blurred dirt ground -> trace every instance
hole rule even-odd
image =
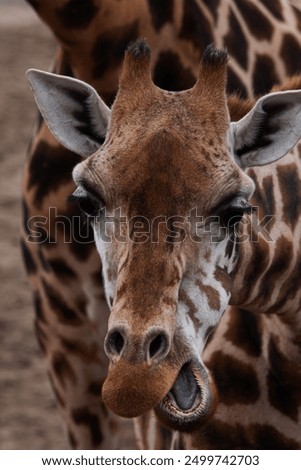
[[[55,47],[51,34],[25,2],[18,0],[0,0],[0,232],[0,449],[65,449],[67,445],[53,399],[41,358],[33,332],[33,311],[30,293],[20,256],[19,243],[20,203],[21,181],[23,164],[36,112],[35,105],[24,76],[26,69],[33,67],[47,70],[52,63]]]

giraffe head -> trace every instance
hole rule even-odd
[[[235,232],[243,216],[250,212],[249,200],[254,190],[254,184],[243,170],[250,166],[267,164],[284,156],[297,143],[301,133],[291,127],[292,119],[301,128],[301,93],[296,91],[270,94],[260,99],[252,110],[238,123],[230,123],[225,90],[227,53],[210,47],[204,53],[195,87],[182,92],[167,92],[155,86],[150,74],[150,51],[144,40],[129,45],[126,53],[117,96],[111,111],[90,86],[77,80],[32,70],[27,75],[43,116],[54,134],[66,147],[86,157],[74,170],[73,176],[77,186],[74,196],[93,226],[97,248],[102,260],[106,294],[111,311],[104,348],[110,362],[108,376],[103,386],[103,400],[114,412],[122,416],[134,417],[154,408],[159,418],[175,429],[190,431],[205,421],[214,412],[215,400],[214,383],[202,360],[202,352],[208,337],[218,323],[230,301],[239,255]]]

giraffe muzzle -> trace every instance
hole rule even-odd
[[[174,358],[174,354],[170,354],[173,344],[173,335],[172,322],[167,322],[165,316],[157,319],[156,324],[149,324],[145,321],[140,324],[135,316],[136,324],[134,321],[126,323],[119,320],[118,313],[111,312],[109,329],[104,342],[104,348],[109,361],[108,375],[102,387],[102,396],[105,403],[115,414],[125,417],[136,417],[153,409],[164,397],[175,381],[181,366]]]

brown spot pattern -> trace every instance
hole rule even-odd
[[[29,168],[29,172],[30,176],[28,184],[28,190],[34,188],[35,192],[33,202],[37,208],[41,208],[45,197],[49,194],[49,192],[57,190],[62,184],[67,183],[71,180],[72,171],[76,164],[81,161],[81,157],[67,150],[61,146],[54,147],[44,140],[41,140],[36,147],[31,157]]]
[[[56,13],[64,28],[69,29],[83,29],[88,27],[94,18],[98,10],[93,0],[70,0],[62,7],[56,9]]]
[[[203,447],[201,448],[210,449],[218,449],[229,450],[233,449],[276,450],[282,449],[285,450],[299,449],[298,443],[292,439],[289,439],[274,427],[270,425],[251,424],[247,426],[238,424],[237,425],[233,425],[216,420],[212,420],[212,422],[209,422],[201,433],[201,440],[197,435],[196,440],[201,442]]]
[[[76,375],[69,362],[66,358],[62,353],[57,352],[53,355],[52,362],[52,366],[56,376],[63,387],[65,388],[67,384],[66,383],[67,381],[72,383],[74,386],[77,382]]]
[[[274,29],[272,25],[266,16],[264,16],[254,3],[247,0],[235,0],[236,3],[249,29],[255,37],[261,40],[271,40],[273,33]],[[237,42],[237,48],[240,48],[239,42]]]
[[[220,5],[221,0],[203,0],[203,2],[206,6],[211,12],[212,13],[215,20],[216,22],[218,18],[218,9]]]
[[[182,26],[179,37],[187,40],[191,42],[200,53],[204,50],[207,45],[213,43],[213,37],[211,29],[207,21],[202,12],[194,0],[185,0],[184,7],[184,12]]]
[[[261,353],[262,341],[261,342],[262,328],[261,320],[260,316],[242,309],[232,307],[229,314],[230,317],[228,330],[225,335],[225,338],[236,346],[244,351],[249,355],[255,357],[259,357]]]
[[[227,34],[224,38],[225,44],[229,51],[230,56],[234,57],[241,66],[246,70],[248,65],[248,51],[247,42],[239,22],[236,17],[232,10],[230,10],[229,21],[229,30]]]
[[[78,326],[82,324],[82,321],[78,314],[71,307],[67,305],[65,301],[59,293],[47,282],[43,278],[42,282],[46,297],[51,308],[57,317],[59,322],[65,324],[76,325]]]
[[[269,268],[262,279],[260,293],[258,297],[263,303],[263,304],[270,299],[273,292],[277,289],[281,292],[283,287],[279,283],[279,279],[289,267],[290,265],[293,254],[293,247],[291,242],[282,235],[277,239],[274,253],[272,262]],[[282,293],[286,296],[285,292]]]
[[[220,303],[220,295],[218,291],[211,286],[202,284],[203,283],[197,282],[196,283],[196,284],[202,292],[206,295],[208,303],[208,305],[210,309],[219,311],[221,306]]]
[[[277,345],[277,341],[273,336],[270,340],[268,348],[268,354],[270,369],[267,376],[267,380],[269,399],[272,406],[282,413],[288,416],[297,423],[298,421],[298,412],[301,405],[301,376],[296,367],[297,366],[281,353]]]
[[[200,329],[202,325],[202,323],[197,316],[198,311],[197,308],[190,298],[187,293],[182,290],[181,291],[179,296],[179,300],[183,302],[188,308],[188,314],[192,321],[195,327],[195,328]]]
[[[100,444],[103,440],[103,436],[101,430],[99,421],[97,415],[91,413],[87,407],[83,407],[81,408],[77,408],[72,411],[72,416],[76,424],[86,426],[89,428],[93,445],[96,446]]]
[[[289,164],[277,167],[277,173],[279,182],[283,205],[283,217],[284,221],[294,229],[299,219],[299,209],[301,202],[301,186],[298,174],[298,169],[295,163]]]
[[[48,263],[52,270],[58,278],[62,279],[66,281],[73,279],[77,277],[77,275],[74,270],[70,267],[68,265],[65,261],[65,260],[58,258],[53,258],[48,260]]]
[[[82,342],[69,339],[65,338],[61,338],[61,342],[64,349],[66,351],[70,354],[74,355],[82,359],[82,361],[89,363],[90,362],[94,362],[97,358],[99,350],[99,346],[96,344],[88,346]]]
[[[121,65],[126,47],[127,47],[130,42],[137,38],[138,34],[138,20],[128,24],[126,24],[121,27],[114,28],[109,31],[98,36],[92,49],[91,54],[93,61],[93,77],[96,79],[102,78],[109,69],[114,68]]]
[[[283,283],[279,290],[279,294],[275,303],[272,309],[270,309],[272,313],[282,313],[286,311],[285,306],[288,301],[294,299],[297,294],[298,294],[298,290],[300,285],[301,271],[301,257],[299,253],[294,269],[289,276]]]
[[[282,45],[281,47],[280,54],[283,60],[286,67],[286,71],[288,75],[292,75],[300,70],[301,45],[292,34],[286,34],[283,39]]]
[[[255,95],[262,95],[266,93],[277,83],[279,83],[279,78],[276,72],[273,60],[267,55],[263,54],[261,55],[257,55],[254,68],[253,77],[253,87]]]
[[[236,404],[251,404],[256,402],[259,397],[260,393],[257,377],[252,367],[228,355],[221,352],[215,352],[211,357],[208,365],[213,374],[217,388],[220,402],[230,406]]]
[[[152,17],[152,22],[156,31],[160,31],[163,26],[168,22],[172,22],[173,16],[174,0],[166,0],[163,2],[158,3],[157,0],[148,0],[149,7]]]
[[[236,93],[243,99],[247,99],[248,95],[248,93],[247,89],[240,79],[236,74],[231,67],[231,63],[228,68],[228,69],[227,94]]]
[[[273,217],[276,213],[275,201],[274,186],[272,174],[264,178],[262,184],[262,190],[260,203],[259,203],[262,208],[263,205],[265,215],[273,215]],[[258,192],[258,187],[257,190]]]
[[[266,6],[267,10],[275,16],[278,20],[283,21],[283,15],[282,8],[281,4],[279,0],[261,0],[261,3]]]
[[[258,242],[251,243],[252,254],[251,258],[253,262],[249,264],[244,275],[244,279],[243,286],[239,294],[240,301],[238,302],[242,305],[247,304],[249,296],[252,292],[255,284],[258,280],[262,272],[264,272],[270,260],[269,243],[260,236]]]

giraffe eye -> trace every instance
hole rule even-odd
[[[84,213],[89,216],[93,216],[97,214],[104,206],[104,202],[93,195],[90,194],[83,188],[79,186],[69,198],[70,202],[75,202]]]
[[[229,227],[233,227],[240,222],[244,214],[250,214],[252,211],[252,207],[244,198],[238,197],[231,201],[231,203],[221,207],[218,212],[222,225]]]

